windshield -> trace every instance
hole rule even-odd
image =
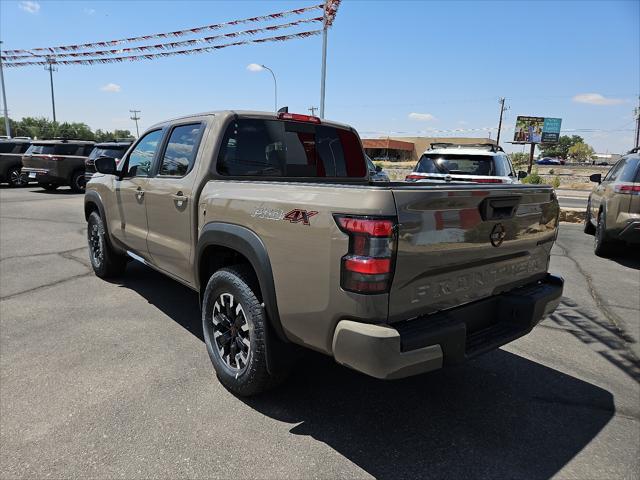
[[[511,169],[505,156],[450,154],[437,154],[423,154],[419,161],[415,171],[421,173],[444,174],[461,174],[487,176],[507,176],[511,174]]]
[[[126,151],[128,147],[126,146],[116,146],[112,147],[95,147],[90,154],[89,157],[90,160],[94,160],[98,158],[103,157],[121,158]]]
[[[27,149],[26,154],[28,155],[33,154],[35,155],[40,154],[49,155],[53,154],[55,149],[54,145],[50,144],[46,145],[32,145]]]

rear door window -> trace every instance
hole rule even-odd
[[[240,176],[298,177],[307,178],[330,177],[344,177],[359,178],[366,177],[367,171],[363,152],[357,136],[349,130],[303,122],[254,119],[240,119],[231,123],[225,132],[217,164],[218,172],[223,175]]]
[[[94,160],[101,157],[122,158],[128,147],[126,146],[115,146],[113,147],[95,147],[89,155],[89,159]]]
[[[192,124],[176,126],[172,131],[166,146],[158,174],[162,176],[185,176],[190,170],[193,165],[202,131],[202,124]]]

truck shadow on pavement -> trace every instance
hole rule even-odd
[[[293,424],[290,434],[308,436],[327,445],[363,470],[377,478],[510,478],[547,479],[554,475],[591,442],[613,417],[615,411],[612,394],[596,386],[506,351],[497,350],[459,367],[401,380],[386,382],[370,378],[338,365],[330,358],[307,351],[283,386],[258,397],[238,399],[262,414],[279,421]],[[202,340],[199,309],[195,292],[141,265],[131,264],[120,286],[135,291],[191,333]],[[318,477],[342,476],[331,464],[318,464]]]

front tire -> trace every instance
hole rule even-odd
[[[126,267],[127,258],[114,251],[107,241],[104,223],[98,212],[94,211],[89,216],[87,228],[87,236],[88,240],[90,261],[95,274],[99,277],[104,279],[119,276],[123,274]]]
[[[585,214],[584,227],[584,233],[590,235],[594,235],[596,230],[591,221],[591,206],[589,201]]]
[[[604,211],[600,211],[598,216],[596,229],[594,235],[594,251],[595,255],[602,257],[607,257],[611,252],[611,242],[607,239],[606,230],[606,216]]]
[[[86,179],[85,175],[83,171],[77,171],[72,174],[71,178],[70,185],[71,190],[75,193],[84,193],[86,185]]]
[[[249,268],[242,266],[236,266],[219,270],[210,277],[205,290],[202,312],[203,332],[207,350],[219,380],[231,392],[240,396],[250,396],[266,391],[279,382],[282,378],[271,375],[267,368],[267,344],[265,336],[268,320],[261,303],[251,285],[255,284],[253,272]]]

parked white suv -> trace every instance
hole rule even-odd
[[[436,181],[448,182],[453,181],[457,182],[490,183],[502,183],[509,184],[520,183],[520,179],[526,177],[526,172],[520,172],[516,173],[509,158],[502,148],[493,144],[483,144],[461,145],[449,143],[432,143],[430,149],[424,152],[414,168],[413,172],[406,177],[407,181]]]

